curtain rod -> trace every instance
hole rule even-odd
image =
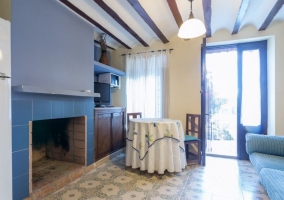
[[[160,51],[166,51],[167,49],[162,49],[164,50],[155,50],[159,52]],[[168,49],[169,50],[171,54],[171,51],[173,50],[175,49]],[[128,54],[123,54],[120,56],[124,56]],[[142,53],[148,53],[146,52],[139,52]],[[148,51],[151,52],[156,52],[154,51]],[[129,55],[131,55],[130,52]],[[137,54],[139,54],[138,52]]]

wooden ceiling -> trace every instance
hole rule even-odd
[[[164,43],[168,43],[171,38],[178,33],[178,30],[182,23],[188,18],[190,10],[190,2],[187,0],[103,0],[57,0],[69,9],[90,23],[94,26],[94,38],[96,42],[99,38],[100,34],[107,33],[107,43],[109,48],[115,49],[120,47],[130,49],[138,45],[149,47],[155,40]],[[206,37],[212,37],[214,33],[220,30],[225,29],[231,32],[231,34],[237,34],[244,26],[253,25],[257,31],[263,31],[267,29],[271,23],[283,23],[284,19],[284,10],[283,8],[284,0],[220,0],[216,1],[208,0],[196,0],[192,2],[194,16],[204,22],[206,29]]]

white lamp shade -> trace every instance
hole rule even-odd
[[[199,20],[194,18],[191,18],[184,22],[181,26],[178,33],[178,37],[183,38],[185,39],[198,37],[204,34],[206,31],[205,27],[202,21]]]

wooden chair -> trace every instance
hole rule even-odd
[[[142,118],[142,112],[137,112],[135,113],[127,113],[127,126],[129,124],[129,120],[131,119],[138,118]]]
[[[185,142],[185,147],[187,163],[193,163],[198,162],[198,164],[201,164],[201,115],[199,114],[186,114],[186,128],[185,139],[184,144]],[[197,146],[197,155],[189,151],[189,146],[192,144],[196,144]]]

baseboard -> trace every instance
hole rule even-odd
[[[94,166],[97,167],[107,162],[118,155],[122,153],[125,153],[126,149],[127,148],[123,148],[119,150],[99,160],[94,163]]]

